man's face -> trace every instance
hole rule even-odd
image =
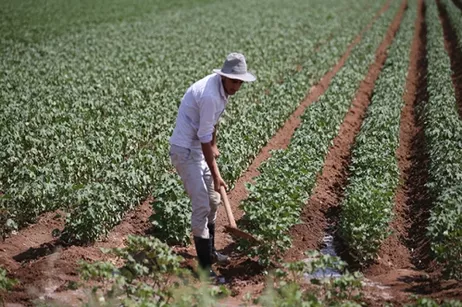
[[[225,92],[229,95],[234,95],[240,88],[243,82],[243,81],[236,79],[232,79],[225,77],[223,77],[223,84]]]

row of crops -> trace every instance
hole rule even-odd
[[[399,183],[400,172],[397,159],[396,152],[399,145],[399,137],[401,110],[404,104],[403,98],[409,63],[410,48],[414,32],[414,25],[416,17],[417,5],[416,1],[409,1],[407,10],[392,44],[389,49],[386,61],[378,79],[375,84],[373,96],[361,129],[356,138],[354,147],[352,151],[352,160],[349,170],[349,183],[345,190],[345,197],[341,206],[342,210],[339,233],[346,245],[349,253],[357,263],[365,264],[374,259],[383,241],[390,233],[386,231],[392,218],[392,213],[395,201],[394,195]]]
[[[439,20],[438,10],[435,2],[426,0],[427,7],[426,20],[428,31],[427,57],[428,61],[428,90],[429,98],[424,110],[425,116],[425,134],[428,146],[430,161],[428,185],[434,199],[434,203],[429,223],[428,233],[433,251],[439,261],[446,264],[446,276],[462,279],[462,157],[462,121],[457,112],[455,93],[451,78],[450,60],[444,46],[443,30]],[[450,1],[442,1],[446,8],[451,5]]]
[[[7,18],[0,20],[0,57],[0,222],[0,235],[31,222],[42,213],[60,208],[69,213],[61,238],[74,242],[89,242],[104,236],[123,218],[124,214],[152,193],[154,197],[152,222],[158,236],[169,242],[188,244],[190,228],[190,205],[178,177],[173,171],[168,158],[168,139],[172,131],[180,98],[191,83],[221,66],[225,55],[231,51],[241,51],[246,55],[250,69],[258,76],[258,83],[246,84],[228,106],[219,129],[220,167],[224,179],[232,186],[262,148],[298,106],[310,88],[335,64],[356,36],[387,1],[293,0],[289,3],[278,1],[237,0],[232,7],[222,1],[140,1],[132,7],[122,0],[111,3],[114,9],[105,14],[106,2],[93,5],[92,13],[76,19],[69,11],[85,12],[86,5],[70,2],[63,7],[53,2],[25,2],[20,7],[10,0],[0,3],[0,10]],[[277,151],[261,167],[255,184],[249,186],[250,195],[242,204],[246,229],[266,242],[249,250],[252,255],[258,255],[266,265],[290,246],[289,228],[299,222],[300,212],[311,195],[329,148],[369,67],[375,61],[375,52],[402,3],[394,0],[365,33],[323,95],[306,110],[288,148]],[[389,233],[386,229],[393,216],[394,194],[400,182],[395,149],[399,146],[399,124],[416,14],[416,2],[410,0],[399,30],[390,48],[387,60],[375,87],[373,98],[354,146],[340,222],[340,234],[350,253],[360,264],[375,259],[378,248]],[[436,258],[446,265],[448,276],[462,278],[462,123],[457,112],[449,58],[444,46],[444,38],[435,1],[427,0],[426,22],[428,29],[428,101],[424,107],[425,131],[430,158],[429,185],[434,201],[428,232]],[[462,14],[451,0],[441,0],[462,46]],[[40,10],[30,10],[37,4]]]
[[[2,104],[0,143],[0,190],[3,194],[1,206],[8,214],[10,228],[20,227],[34,220],[40,213],[62,208],[69,212],[63,235],[64,239],[80,242],[93,241],[106,233],[123,218],[124,213],[153,192],[155,197],[155,227],[165,238],[185,243],[189,236],[189,205],[177,177],[170,172],[171,166],[168,159],[168,138],[172,130],[179,100],[187,86],[220,65],[229,50],[243,51],[260,81],[242,90],[229,106],[220,131],[221,166],[224,178],[232,183],[303,98],[307,89],[329,69],[368,20],[358,17],[362,14],[373,15],[384,3],[370,4],[366,1],[332,5],[330,10],[324,1],[295,1],[290,7],[273,0],[263,12],[257,2],[242,1],[231,10],[226,4],[201,2],[193,7],[171,9],[156,6],[151,15],[141,14],[139,18],[131,17],[131,22],[71,25],[72,34],[61,33],[33,41],[18,28],[2,40],[1,80]],[[41,26],[32,29],[41,34]],[[240,24],[239,31],[235,30],[234,24]],[[305,68],[299,73],[297,67]]]
[[[262,244],[252,249],[250,255],[259,255],[262,262],[267,264],[290,246],[289,228],[299,222],[299,215],[312,193],[317,174],[321,171],[328,148],[332,143],[360,81],[364,78],[365,70],[373,59],[374,52],[397,6],[395,2],[395,7],[365,35],[361,44],[355,48],[346,64],[333,80],[325,94],[306,111],[301,125],[295,134],[288,148],[277,152],[260,168],[261,174],[250,188],[250,197],[241,205],[245,212],[244,221],[248,231],[258,235],[269,244]],[[396,191],[400,176],[396,154],[399,143],[400,119],[409,61],[410,48],[415,29],[416,3],[409,2],[405,15],[392,45],[382,72],[375,85],[373,97],[360,131],[355,140],[347,185],[339,219],[339,236],[354,260],[364,265],[375,259],[381,245],[391,232],[388,226],[392,219]],[[426,234],[431,241],[432,251],[445,268],[446,277],[461,279],[462,205],[462,176],[462,123],[458,115],[449,58],[444,46],[444,38],[436,4],[429,0],[427,4],[426,22],[428,29],[428,83],[429,99],[424,109],[425,131],[430,159],[430,178],[428,183],[434,202]],[[451,1],[441,1],[448,10],[453,5]],[[361,66],[363,71],[354,71]]]
[[[292,139],[287,149],[274,152],[272,156],[260,169],[261,175],[256,178],[256,184],[250,187],[250,195],[242,206],[245,212],[244,218],[249,232],[261,237],[263,242],[269,243],[256,246],[251,250],[253,255],[259,255],[262,262],[267,264],[273,257],[279,254],[290,246],[290,238],[287,232],[290,227],[298,222],[300,213],[311,193],[315,184],[317,175],[321,171],[324,164],[324,158],[349,108],[360,83],[364,79],[369,67],[375,61],[375,52],[385,35],[389,26],[401,4],[399,1],[394,1],[389,8],[374,24],[370,30],[365,33],[358,45],[353,48],[345,64],[335,76],[324,94],[305,111],[301,118],[302,122]]]

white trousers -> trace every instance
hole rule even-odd
[[[174,145],[171,145],[170,152],[171,161],[182,180],[185,189],[191,201],[192,206],[191,227],[194,236],[206,239],[209,238],[208,224],[215,224],[217,213],[217,208],[221,200],[220,194],[214,190],[214,185],[212,176],[201,149],[189,149]]]

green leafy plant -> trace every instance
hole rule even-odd
[[[9,290],[15,285],[19,282],[18,281],[14,279],[8,277],[8,272],[0,266],[0,304],[1,306],[5,306],[4,298],[4,294]]]
[[[180,276],[187,273],[180,268],[181,257],[174,255],[169,247],[155,238],[130,236],[127,241],[127,246],[123,248],[116,248],[103,251],[123,260],[124,264],[120,269],[110,262],[100,262],[90,263],[82,262],[80,271],[83,279],[92,279],[103,282],[103,286],[98,286],[99,289],[104,291],[105,296],[110,300],[120,299],[127,302],[134,299],[148,302],[157,297],[159,306],[166,304],[172,299],[171,287],[177,286],[178,282],[171,280],[175,277]]]
[[[418,298],[416,302],[415,302],[411,304],[404,305],[407,307],[440,307],[438,306],[445,307],[458,307],[462,306],[462,302],[461,301],[453,300],[444,300],[443,302],[439,303],[432,299],[428,298]]]
[[[126,306],[212,306],[220,298],[228,295],[229,291],[223,286],[211,286],[204,274],[201,278],[201,283],[197,283],[189,271],[181,268],[180,264],[183,259],[172,252],[169,246],[153,237],[144,237],[130,236],[127,241],[126,248],[103,249],[104,252],[113,256],[124,263],[120,268],[109,262],[81,263],[80,273],[83,279],[96,281],[100,283],[93,288],[89,305],[104,302],[103,305],[112,306],[117,303]]]
[[[6,270],[0,267],[0,291],[7,290],[11,289],[17,282],[15,279],[9,278]]]
[[[11,219],[8,211],[7,208],[2,208],[1,205],[0,206],[0,236],[2,240],[6,240],[5,239],[12,231],[17,229],[17,224]],[[0,195],[0,204],[1,204],[2,199],[2,195]]]

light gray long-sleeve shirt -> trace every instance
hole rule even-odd
[[[224,90],[220,75],[216,74],[211,74],[196,82],[189,87],[182,99],[179,109],[173,134],[170,139],[170,144],[186,148],[201,148],[201,143],[207,143],[211,141],[214,128],[225,108],[228,101],[228,98]]]

